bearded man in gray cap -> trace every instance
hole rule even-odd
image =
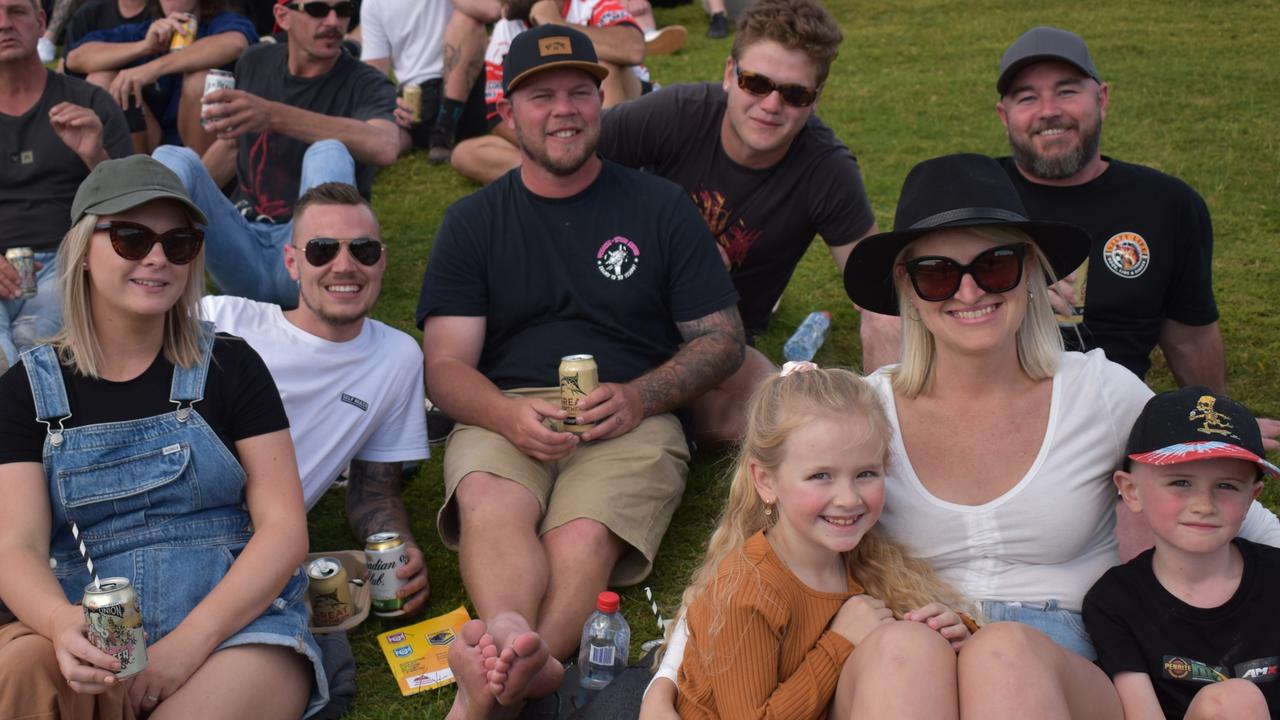
[[[1069,350],[1103,348],[1109,358],[1143,378],[1150,367],[1149,353],[1158,343],[1179,386],[1205,385],[1222,394],[1225,387],[1225,360],[1211,278],[1213,233],[1209,213],[1203,199],[1183,181],[1148,167],[1126,163],[1101,154],[1099,145],[1109,99],[1109,86],[1101,80],[1084,41],[1073,32],[1042,26],[1025,32],[1004,53],[996,86],[1000,99],[995,107],[1009,137],[1013,156],[1000,159],[1033,219],[1069,222],[1085,228],[1093,239],[1088,263],[1053,289]]]

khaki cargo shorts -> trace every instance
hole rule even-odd
[[[508,479],[527,489],[538,501],[543,515],[539,535],[577,518],[587,518],[600,522],[629,545],[612,572],[609,585],[622,586],[638,583],[649,574],[660,542],[682,497],[688,472],[689,452],[679,419],[670,413],[649,417],[626,435],[608,440],[581,444],[567,458],[554,462],[543,462],[527,456],[500,435],[486,429],[459,423],[448,439],[444,456],[445,499],[436,519],[439,533],[447,548],[458,550],[459,520],[454,494],[463,478],[471,472],[483,472]],[[559,404],[558,387],[507,390],[508,395],[541,397]]]

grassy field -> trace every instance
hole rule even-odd
[[[1275,386],[1280,346],[1280,315],[1275,314],[1280,265],[1268,259],[1280,233],[1280,73],[1276,73],[1280,16],[1271,0],[1234,0],[1228,3],[1151,0],[1065,5],[1049,13],[1038,3],[985,0],[835,0],[830,4],[846,37],[818,110],[858,157],[881,227],[889,229],[902,179],[914,162],[959,150],[1002,155],[1008,147],[994,110],[996,68],[1003,49],[1026,28],[1046,23],[1079,31],[1090,44],[1096,66],[1113,87],[1102,149],[1115,157],[1151,165],[1185,179],[1206,198],[1216,228],[1215,285],[1227,344],[1230,391],[1262,414],[1280,418],[1280,391]],[[391,250],[391,266],[375,316],[414,334],[414,309],[431,242],[446,206],[476,188],[446,167],[429,168],[419,153],[381,173],[373,199]],[[816,360],[825,365],[852,365],[858,363],[857,319],[825,250],[816,242],[796,274],[760,347],[776,359],[783,341],[810,309],[830,309],[837,319],[833,335]],[[698,560],[724,494],[722,455],[703,455],[692,470],[689,486],[649,581],[665,613],[675,610],[681,589]],[[374,638],[399,624],[372,619],[351,636],[359,667],[359,694],[350,718],[442,718],[453,697],[452,688],[401,698]],[[465,602],[454,555],[440,546],[433,520],[442,495],[439,454],[405,491],[416,533],[429,559],[433,593],[427,612],[438,615]],[[660,24],[684,23],[690,30],[689,46],[673,56],[652,59],[649,65],[659,83],[719,80],[730,42],[705,40],[706,16],[697,5],[656,11]],[[346,528],[341,492],[334,491],[310,514],[313,551],[357,547]],[[641,587],[619,589],[637,641],[655,635]],[[1159,359],[1149,381],[1160,390],[1172,384]],[[1280,497],[1272,487],[1266,495],[1274,508]]]

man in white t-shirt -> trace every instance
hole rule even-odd
[[[202,304],[205,314],[219,330],[245,338],[263,358],[277,385],[289,418],[307,508],[311,508],[349,465],[346,510],[353,533],[361,541],[375,532],[393,530],[405,538],[409,563],[396,574],[407,581],[400,593],[408,613],[416,612],[425,602],[429,587],[423,555],[414,539],[400,492],[403,462],[428,458],[421,349],[411,336],[366,316],[378,298],[387,261],[374,212],[353,185],[326,182],[307,191],[295,205],[291,242],[284,246],[284,264],[300,287],[298,308],[283,312],[279,306],[231,296],[206,297]]]

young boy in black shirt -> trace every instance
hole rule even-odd
[[[1265,460],[1261,436],[1254,417],[1245,407],[1200,386],[1155,395],[1148,403],[1133,427],[1127,448],[1128,470],[1114,473],[1124,503],[1147,519],[1155,535],[1155,548],[1106,573],[1087,594],[1083,608],[1084,620],[1098,653],[1098,665],[1112,677],[1122,702],[1126,719],[1228,717],[1239,720],[1265,719],[1280,714],[1280,617],[1273,608],[1280,591],[1280,550],[1235,537],[1252,502],[1262,492],[1264,476],[1280,476],[1280,469]]]

